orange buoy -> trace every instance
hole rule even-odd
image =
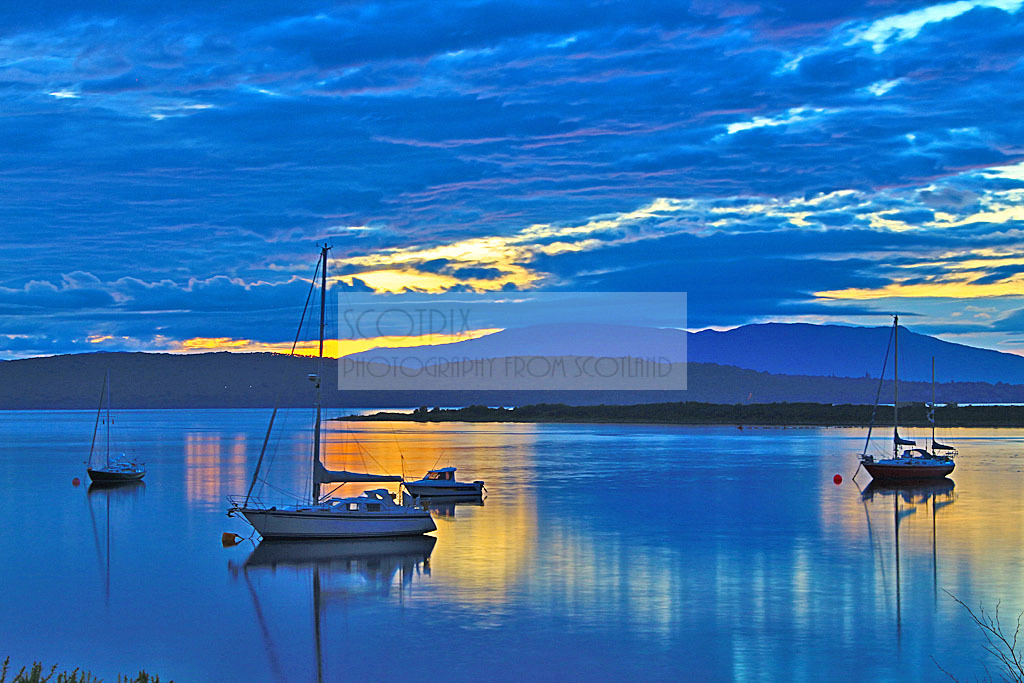
[[[835,474],[833,478],[833,481],[835,485],[840,485],[842,482],[842,476],[839,474]]]
[[[72,485],[76,487],[80,485],[80,480],[78,477],[74,477],[72,481]]]
[[[223,532],[222,535],[222,547],[231,547],[238,544],[241,540],[245,540],[236,534],[229,532]]]

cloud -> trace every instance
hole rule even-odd
[[[1019,0],[955,0],[957,1],[937,4],[917,9],[907,13],[889,16],[873,22],[865,28],[855,32],[847,43],[865,42],[871,45],[873,50],[878,53],[885,51],[892,44],[916,38],[924,28],[931,24],[947,21],[978,8],[995,8],[1011,14],[1019,11],[1023,3]]]
[[[1024,14],[1015,0],[963,1],[900,6],[889,3],[523,3],[457,0],[448,4],[355,2],[337,6],[275,1],[243,6],[187,2],[161,6],[53,3],[0,9],[0,185],[3,189],[0,300],[10,350],[95,348],[90,335],[107,348],[164,348],[194,338],[285,342],[317,240],[333,237],[337,282],[382,289],[485,289],[641,286],[646,280],[703,292],[702,317],[713,325],[778,316],[860,316],[894,298],[949,302],[951,293],[1000,307],[1019,277],[1002,255],[1020,248],[1024,124],[1008,114],[1024,105],[1018,82]],[[754,273],[780,282],[753,296],[714,278],[705,261],[740,281]],[[814,292],[860,292],[869,299],[820,299]],[[66,282],[61,273],[90,273],[96,281]],[[727,264],[706,245],[733,250]],[[709,276],[704,284],[678,273]]]
[[[730,135],[743,131],[767,127],[782,126],[806,121],[826,113],[824,109],[814,109],[806,107],[795,107],[782,114],[775,117],[755,117],[751,120],[732,123],[726,125],[726,132]]]

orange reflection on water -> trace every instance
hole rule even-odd
[[[230,436],[206,432],[189,432],[185,438],[185,455],[186,497],[189,502],[220,502],[223,498],[224,492],[246,478],[246,441],[243,432]]]
[[[476,603],[501,603],[514,586],[523,581],[536,550],[537,523],[536,502],[521,481],[532,476],[532,459],[523,467],[523,456],[532,455],[537,429],[534,425],[497,426],[484,424],[332,423],[332,430],[326,441],[325,460],[327,468],[395,474],[405,473],[407,479],[418,479],[432,468],[451,465],[458,468],[457,479],[465,481],[484,480],[489,490],[495,492],[483,506],[461,506],[445,514],[435,513],[437,548],[431,559],[434,580],[448,584],[459,599]],[[362,490],[380,488],[379,484],[352,484],[341,489],[345,496]],[[500,453],[507,448],[517,448],[517,465],[514,471]]]
[[[969,429],[947,429],[941,440],[959,446],[957,465],[949,479],[922,485],[882,486],[876,483],[865,489],[872,478],[862,471],[853,486],[844,484],[823,497],[821,515],[827,530],[847,544],[860,543],[872,547],[876,557],[876,571],[891,585],[895,578],[895,545],[898,520],[902,588],[906,590],[909,582],[926,580],[940,597],[937,608],[945,614],[957,613],[961,608],[942,594],[943,589],[960,596],[981,593],[1000,596],[1006,606],[1018,611],[1024,604],[1024,570],[1019,561],[1019,549],[1024,543],[1024,503],[1021,495],[1024,484],[1024,429]],[[880,598],[893,600],[893,588]],[[851,472],[857,467],[852,455],[849,464]]]
[[[628,621],[647,631],[668,633],[680,618],[682,596],[686,594],[678,570],[681,555],[674,549],[632,547],[631,539],[615,534],[600,534],[571,518],[549,515],[541,529],[536,462],[543,425],[524,424],[404,423],[332,423],[324,450],[328,468],[394,474],[404,472],[408,479],[417,479],[435,467],[456,466],[459,481],[484,480],[489,492],[481,506],[432,503],[438,543],[430,559],[430,582],[447,605],[460,605],[478,610],[483,618],[500,619],[501,608],[523,593],[543,596],[542,602],[559,605],[575,618],[600,621],[605,613],[629,604]],[[343,487],[345,496],[380,484],[362,484]],[[424,593],[412,599],[429,599]]]

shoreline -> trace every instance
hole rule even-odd
[[[339,416],[328,421],[374,422],[385,421],[431,423],[454,422],[480,423],[628,424],[732,426],[741,427],[815,427],[866,428],[871,425],[878,429],[893,428],[892,407],[857,404],[837,405],[810,403],[733,404],[684,403],[661,403],[657,404],[578,406],[559,404],[538,404],[509,408],[477,406],[450,409],[421,407],[409,412],[383,411],[371,414]],[[1024,428],[1024,406],[959,406],[952,404],[935,408],[936,428]],[[927,406],[919,403],[900,406],[900,426],[908,428],[930,428]]]

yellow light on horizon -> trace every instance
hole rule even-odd
[[[404,348],[418,346],[435,346],[460,342],[481,337],[501,331],[503,328],[488,328],[467,331],[455,334],[434,334],[427,336],[378,337],[349,340],[326,339],[324,343],[324,357],[339,358],[352,354],[379,348]],[[291,353],[292,342],[267,343],[246,339],[236,339],[224,337],[212,338],[197,337],[180,342],[171,352],[179,353],[228,351],[254,353],[265,352],[283,354]],[[305,340],[298,343],[295,350],[295,355],[308,356],[317,356],[319,351],[319,342],[315,340]]]
[[[446,292],[458,285],[468,286],[477,291],[499,291],[507,284],[511,283],[521,288],[529,285],[539,278],[522,267],[514,267],[504,264],[482,264],[482,267],[497,267],[507,273],[499,279],[459,278],[441,273],[424,272],[415,270],[385,269],[360,272],[348,277],[350,285],[352,279],[359,279],[376,292],[399,293],[409,291],[436,293]]]
[[[815,292],[814,296],[820,298],[854,300],[868,300],[888,298],[940,298],[969,299],[1005,296],[1020,296],[1024,291],[1024,279],[1016,277],[1002,282],[976,284],[968,279],[961,279],[939,282],[906,284],[899,282],[891,283],[879,288],[850,288]]]

